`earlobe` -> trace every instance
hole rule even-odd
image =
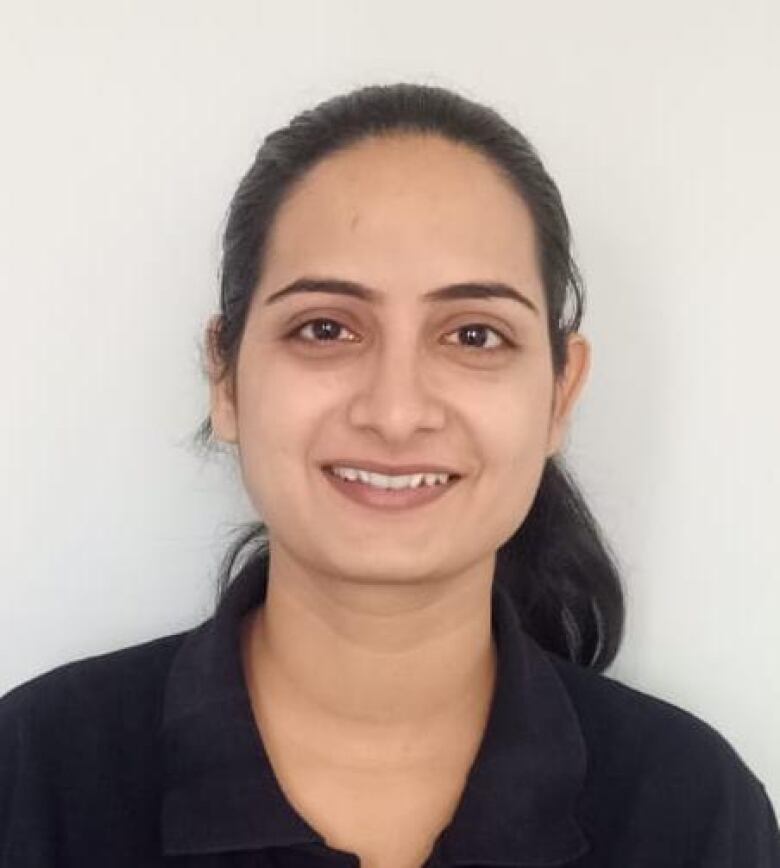
[[[551,417],[547,456],[551,457],[559,452],[569,425],[574,408],[586,382],[591,362],[591,347],[587,339],[578,332],[574,332],[567,337],[567,359],[564,374],[555,384],[555,401]]]
[[[212,431],[215,439],[224,443],[236,444],[238,440],[235,413],[233,404],[226,392],[224,384],[217,384],[211,383],[210,388],[211,397],[210,402],[211,407],[210,412]]]
[[[234,402],[229,383],[229,376],[223,376],[217,346],[217,336],[220,319],[217,315],[209,321],[206,330],[206,360],[210,399],[210,416],[213,436],[216,440],[226,443],[237,443],[237,428]]]

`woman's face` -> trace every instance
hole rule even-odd
[[[534,227],[526,205],[481,154],[437,136],[414,136],[366,140],[320,162],[307,173],[278,212],[240,346],[234,402],[225,386],[212,386],[212,423],[217,439],[237,443],[243,480],[251,501],[268,526],[272,557],[277,551],[304,568],[359,582],[397,582],[442,578],[484,564],[491,572],[495,551],[519,528],[532,504],[547,457],[558,450],[567,418],[588,368],[588,344],[580,335],[571,336],[566,377],[554,386],[543,288],[534,252]],[[334,483],[326,466],[364,467],[374,463],[390,467],[445,468],[460,476],[432,500],[401,508],[397,504],[411,493],[394,493],[396,505],[382,506],[353,499],[343,485],[374,491],[360,482]],[[481,297],[469,290],[434,293],[447,285],[502,284],[510,290]],[[303,278],[334,281],[316,291],[277,293]],[[345,282],[365,288],[357,293],[334,292]]]

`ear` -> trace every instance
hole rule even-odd
[[[556,382],[553,406],[549,430],[547,456],[551,457],[560,451],[571,417],[573,409],[585,383],[590,369],[591,359],[591,348],[586,338],[577,332],[572,332],[567,339],[567,356],[565,370],[561,378]]]
[[[217,349],[217,338],[221,322],[221,316],[217,315],[209,319],[205,334],[207,371],[209,383],[210,405],[210,415],[213,435],[217,440],[228,443],[237,443],[237,426],[235,402],[232,387],[227,376],[221,376],[223,367],[220,361]]]

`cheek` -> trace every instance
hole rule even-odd
[[[552,383],[543,368],[530,366],[509,382],[496,384],[492,387],[473,391],[468,402],[469,416],[490,461],[506,470],[518,469],[535,460],[539,452],[545,450],[549,418]]]
[[[497,429],[487,447],[492,483],[497,490],[495,499],[511,511],[522,510],[532,502],[546,459],[546,421],[536,413],[523,413],[522,408],[502,420],[504,427]]]
[[[238,404],[238,430],[242,475],[250,498],[261,513],[265,514],[259,503],[282,503],[305,482],[305,474],[311,472],[312,448],[329,405],[330,389],[309,381],[303,389],[300,377],[294,376],[287,366],[269,364],[267,360],[258,360],[239,375]]]
[[[518,380],[511,389],[505,390],[500,396],[495,394],[475,405],[476,411],[471,418],[484,467],[484,489],[509,536],[522,521],[533,503],[547,458],[548,429],[552,382],[541,372],[539,376]]]

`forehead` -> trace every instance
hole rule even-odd
[[[397,134],[367,139],[321,160],[299,180],[278,211],[268,240],[261,293],[269,292],[280,282],[315,273],[361,281],[393,292],[423,290],[446,282],[480,278],[519,283],[539,301],[542,294],[534,247],[534,226],[528,206],[489,159],[467,146],[435,135]]]

